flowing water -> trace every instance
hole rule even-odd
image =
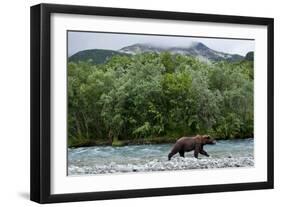
[[[240,167],[249,167],[254,166],[254,140],[250,138],[248,139],[226,140],[217,141],[217,145],[205,145],[203,150],[207,151],[210,156],[209,158],[199,154],[199,159],[193,158],[193,152],[185,153],[185,158],[180,157],[177,153],[169,162],[167,156],[174,144],[132,145],[119,147],[105,146],[84,147],[76,148],[68,148],[68,175],[100,174],[109,173],[140,172],[156,171],[175,170],[200,169],[213,168]]]

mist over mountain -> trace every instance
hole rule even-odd
[[[114,55],[134,55],[142,53],[151,52],[159,53],[164,52],[169,52],[172,54],[176,54],[187,55],[192,56],[204,61],[227,61],[232,62],[241,61],[245,59],[245,57],[237,54],[231,54],[218,51],[212,49],[208,47],[204,44],[200,42],[193,42],[192,44],[184,46],[173,46],[169,47],[161,46],[145,43],[141,43],[131,45],[124,47],[119,50],[108,50],[100,49],[84,50],[77,53],[69,57],[69,61],[89,61],[98,64],[104,63]],[[254,52],[250,52],[247,57],[247,60],[251,60]]]
[[[211,49],[202,43],[200,42],[194,42],[188,46],[178,47],[180,46],[168,47],[161,47],[155,46],[151,44],[136,44],[122,48],[118,51],[130,54],[135,54],[147,52],[154,52],[158,53],[167,51],[173,54],[189,55],[192,56],[197,57],[200,59],[204,59],[214,61],[219,61],[223,60],[230,61],[240,61],[244,59],[244,57],[240,55],[236,54],[230,54],[217,51]]]

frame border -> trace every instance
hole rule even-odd
[[[30,128],[30,164],[30,200],[41,203],[67,202],[97,200],[159,196],[220,192],[249,190],[266,189],[274,189],[274,183],[274,99],[274,18],[268,18],[206,14],[148,10],[142,10],[119,8],[97,7],[51,4],[39,4],[31,7],[30,14],[30,65],[31,69],[30,74],[31,79],[30,86],[31,97],[30,114],[31,119]],[[176,187],[128,190],[112,191],[89,192],[81,193],[55,194],[50,193],[51,182],[50,175],[51,164],[50,157],[51,144],[50,141],[50,105],[51,101],[50,80],[51,76],[50,71],[50,19],[51,13],[60,13],[90,15],[121,17],[142,18],[188,21],[238,24],[259,25],[267,26],[267,56],[268,60],[267,67],[268,78],[267,91],[268,114],[267,123],[268,127],[267,136],[267,182],[257,182],[229,184]]]

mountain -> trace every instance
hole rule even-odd
[[[254,59],[254,53],[255,52],[251,51],[247,53],[245,57],[245,60],[253,61]]]
[[[161,47],[150,44],[136,44],[129,46],[123,48],[118,51],[121,52],[129,54],[136,54],[146,52],[154,52],[158,53],[166,51],[168,51],[174,54],[190,55],[204,60],[219,61],[224,60],[233,62],[234,61],[240,61],[244,59],[244,57],[240,55],[234,54],[230,54],[217,51],[211,49],[202,43],[200,42],[195,42],[191,44],[191,45],[183,47]]]
[[[131,54],[136,54],[148,52],[154,52],[158,53],[162,52],[166,50],[168,50],[168,48],[160,47],[158,45],[158,47],[151,44],[135,44],[125,47],[121,48],[119,51],[124,53]]]
[[[116,55],[129,55],[124,53],[112,50],[96,49],[93,49],[89,50],[84,50],[77,53],[69,57],[69,61],[77,62],[80,61],[86,61],[91,62],[95,64],[102,64],[104,63],[113,56]]]
[[[103,64],[113,56],[116,55],[133,55],[141,53],[150,52],[160,53],[167,51],[173,54],[189,55],[200,59],[204,61],[223,61],[221,60],[232,62],[241,61],[245,59],[253,60],[253,53],[249,52],[246,57],[236,54],[230,54],[221,52],[211,49],[202,43],[200,42],[194,42],[188,46],[174,47],[168,47],[158,46],[151,44],[135,44],[125,47],[124,47],[117,51],[113,50],[96,49],[86,50],[81,51],[69,57],[69,61],[75,61],[73,62],[82,61],[89,61],[95,64]]]

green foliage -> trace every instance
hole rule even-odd
[[[68,146],[79,146],[85,144],[94,144],[103,143],[115,146],[121,146],[129,140],[136,143],[149,143],[155,140],[168,141],[180,136],[207,133],[220,138],[232,138],[253,136],[253,62],[244,60],[236,63],[222,62],[206,63],[190,56],[174,55],[167,52],[161,54],[151,53],[145,53],[132,56],[113,55],[105,64],[93,64],[87,61],[83,62],[68,62]]]
[[[161,60],[161,61],[165,68],[165,72],[169,73],[173,73],[175,69],[175,64],[176,64],[174,60],[173,61],[173,56],[168,52],[163,52],[163,54],[162,52],[160,56]]]
[[[115,137],[112,142],[112,146],[119,147],[119,146],[123,146],[124,144],[125,143],[119,140],[117,140],[119,139]]]

